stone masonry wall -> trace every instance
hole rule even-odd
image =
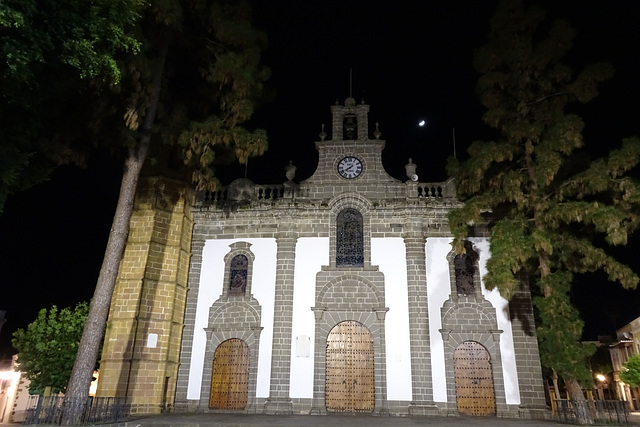
[[[121,265],[108,320],[101,363],[101,374],[97,395],[126,397],[132,413],[158,413],[172,406],[176,380],[187,288],[186,289],[190,258],[191,233],[193,228],[193,222],[190,211],[192,203],[192,192],[181,182],[163,178],[146,178],[140,182],[130,225],[131,229]]]

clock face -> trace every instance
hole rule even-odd
[[[363,170],[363,166],[361,162],[358,158],[351,156],[347,156],[340,160],[337,167],[339,174],[343,177],[349,179],[356,178],[361,174]]]

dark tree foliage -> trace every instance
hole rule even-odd
[[[2,77],[10,79],[17,84],[26,87],[43,86],[46,82],[38,81],[41,71],[52,64],[59,63],[68,65],[81,77],[95,77],[100,76],[105,79],[111,79],[117,84],[121,74],[114,56],[118,51],[125,50],[136,51],[139,47],[139,43],[128,31],[137,19],[140,7],[145,3],[141,0],[96,0],[89,2],[81,0],[42,0],[38,1],[22,0],[4,0],[0,6],[0,30],[3,34],[2,51],[4,60],[2,66]]]
[[[468,150],[469,158],[462,162],[451,159],[448,172],[457,179],[458,195],[465,205],[451,212],[449,218],[456,250],[464,253],[464,242],[471,224],[488,222],[492,232],[491,254],[484,280],[488,289],[496,288],[509,300],[515,293],[521,274],[529,275],[538,284],[539,296],[533,300],[539,315],[538,333],[542,363],[562,376],[573,399],[584,399],[579,383],[592,381],[585,360],[594,350],[580,343],[583,323],[569,296],[574,274],[603,270],[611,280],[631,289],[637,286],[638,274],[606,252],[609,246],[626,244],[628,237],[640,225],[640,184],[628,175],[640,159],[640,139],[632,138],[625,140],[605,158],[584,162],[582,129],[584,125],[581,119],[567,107],[575,102],[585,103],[597,96],[599,83],[613,75],[612,68],[606,64],[589,65],[577,74],[561,61],[572,45],[574,30],[564,21],[556,21],[544,33],[539,29],[545,13],[536,6],[524,9],[520,1],[502,1],[493,19],[488,43],[476,52],[474,64],[481,75],[476,89],[486,110],[483,118],[486,124],[498,131],[499,137],[493,142],[474,142]],[[581,422],[589,422],[588,414],[582,414]]]
[[[83,164],[92,136],[93,110],[87,107],[94,104],[97,95],[120,80],[121,72],[116,61],[116,54],[127,51],[136,52],[140,45],[130,32],[138,17],[143,0],[98,0],[89,2],[82,0],[6,0],[0,3],[0,108],[0,213],[8,196],[45,180],[56,165],[70,163]],[[70,142],[80,142],[71,149]]]

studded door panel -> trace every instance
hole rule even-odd
[[[472,415],[495,415],[496,411],[495,396],[490,354],[481,344],[471,341],[460,343],[454,353],[454,369],[457,406],[459,414]]]
[[[247,345],[241,339],[230,339],[220,344],[216,350],[214,355],[210,401],[209,406],[213,409],[233,409],[235,410],[244,409],[247,403],[248,391],[249,363],[249,350]]]
[[[366,327],[354,321],[339,322],[327,336],[325,399],[327,411],[336,412],[372,412],[375,404],[374,377],[374,362],[373,341],[370,333]]]

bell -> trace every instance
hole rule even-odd
[[[357,121],[355,115],[351,114],[347,114],[349,115],[345,115],[344,124],[344,139],[348,140],[357,139]]]

